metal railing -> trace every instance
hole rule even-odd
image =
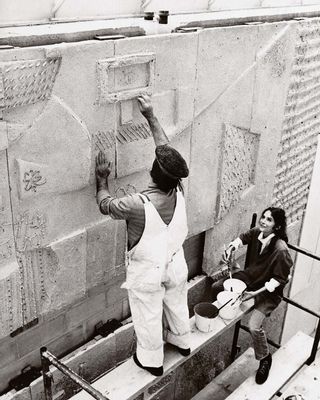
[[[52,374],[50,371],[50,365],[53,365],[69,378],[97,400],[110,400],[102,394],[91,385],[87,381],[81,377],[60,361],[52,354],[48,351],[46,347],[42,347],[40,350],[41,357],[42,371],[45,399],[48,400],[53,400],[52,391]]]
[[[318,322],[316,330],[310,355],[306,362],[307,365],[310,365],[315,359],[320,339],[320,315],[314,311],[289,298],[285,296],[282,296],[282,300],[289,304],[318,318]],[[232,347],[231,352],[231,360],[234,360],[237,354],[239,349],[238,344],[239,331],[242,329],[247,332],[250,332],[247,326],[241,324],[241,319],[235,325]],[[303,254],[316,260],[320,261],[320,257],[314,254],[309,251],[298,246],[294,245],[288,243],[288,247],[293,250],[299,253]],[[257,218],[257,214],[255,212],[252,217],[252,221],[250,227],[251,229],[255,226]],[[277,348],[281,348],[281,344],[275,343],[269,339],[267,339],[268,343]],[[249,252],[247,248],[245,264],[244,268],[247,268],[249,260],[248,256]]]

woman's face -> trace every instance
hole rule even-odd
[[[270,210],[266,210],[260,218],[259,223],[260,230],[263,234],[264,238],[265,237],[269,235],[273,232],[275,224],[275,222],[273,218]]]

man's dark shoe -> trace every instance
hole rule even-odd
[[[267,380],[272,363],[272,357],[270,353],[269,354],[269,355],[261,360],[260,359],[260,364],[256,374],[255,380],[257,384],[262,384]]]
[[[150,373],[155,376],[159,376],[163,375],[163,367],[153,367],[143,366],[139,361],[137,357],[136,353],[134,353],[133,358],[134,361],[137,366],[143,369],[144,369]]]
[[[186,349],[171,344],[181,355],[185,356],[185,357],[190,355],[191,351],[191,349],[190,348]]]

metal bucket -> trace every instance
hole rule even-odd
[[[207,302],[197,304],[194,308],[195,320],[196,328],[202,332],[211,332],[214,326],[214,321],[215,317],[217,317],[219,313],[219,311],[217,307],[211,303]]]

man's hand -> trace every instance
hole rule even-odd
[[[153,108],[151,102],[151,97],[145,94],[141,94],[143,95],[137,97],[139,107],[140,111],[144,116],[147,119],[151,118],[154,116],[153,112]]]
[[[107,179],[111,172],[111,165],[112,165],[111,161],[108,161],[105,154],[101,151],[100,150],[98,154],[96,157],[96,163],[95,172],[97,180]]]

